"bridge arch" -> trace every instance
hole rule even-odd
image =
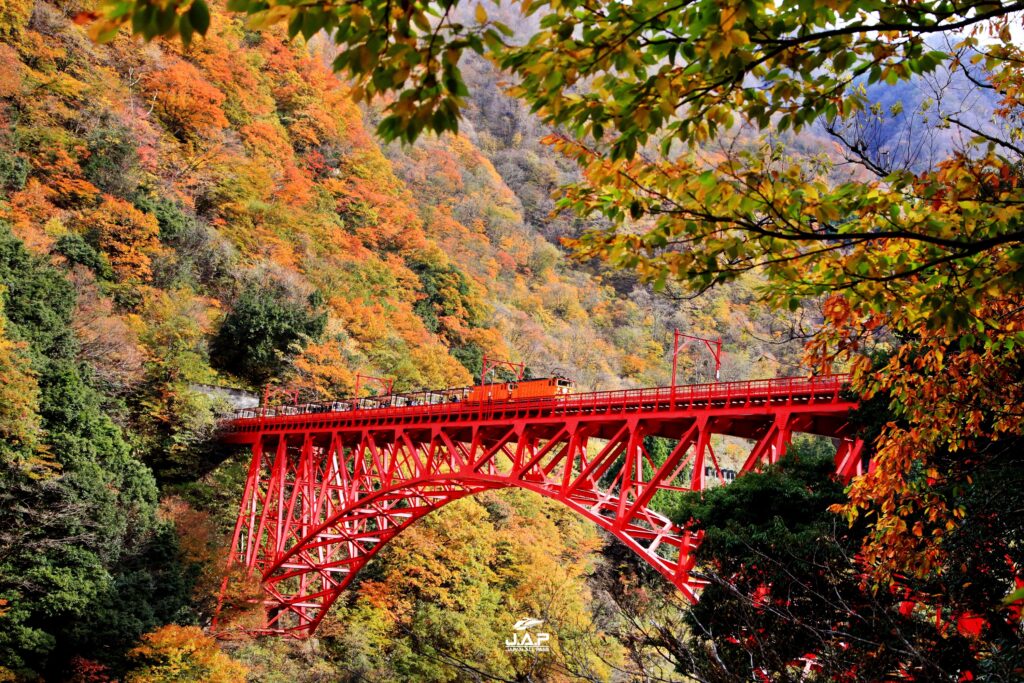
[[[433,406],[324,413],[314,411],[241,417],[229,425],[224,440],[251,445],[252,459],[233,540],[231,561],[263,579],[268,614],[262,632],[304,637],[314,632],[333,602],[378,551],[409,526],[446,503],[487,490],[518,487],[558,500],[613,535],[649,563],[692,600],[698,587],[689,575],[698,539],[647,506],[657,493],[702,490],[714,480],[727,480],[710,441],[714,434],[740,436],[754,443],[740,471],[748,471],[780,458],[795,431],[821,434],[838,440],[837,470],[845,476],[856,474],[863,465],[862,444],[850,435],[847,416],[855,404],[842,395],[842,383],[831,377],[738,386],[722,384],[588,395],[471,406]],[[643,445],[646,436],[664,436],[675,444],[666,458],[655,460]]]
[[[645,508],[639,514],[661,530],[672,552],[660,554],[649,540],[648,529],[618,528],[612,515],[595,513],[584,497],[564,499],[555,490],[539,482],[522,481],[512,482],[502,475],[460,475],[454,474],[430,479],[419,479],[377,491],[335,514],[297,543],[266,570],[263,581],[270,609],[265,625],[266,631],[299,635],[314,632],[332,604],[376,554],[408,528],[432,512],[452,502],[488,491],[519,488],[559,501],[599,526],[646,560],[691,599],[695,599],[694,587],[686,572],[690,565],[680,566],[679,561],[686,563],[698,539],[678,530],[665,516]],[[675,544],[686,543],[681,553]]]

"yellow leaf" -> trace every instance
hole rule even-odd
[[[475,11],[475,16],[478,23],[484,23],[487,21],[488,17],[487,13],[482,4],[478,4]]]
[[[730,41],[732,44],[739,45],[744,45],[749,43],[749,36],[745,31],[738,29],[733,29],[728,32]]]
[[[747,9],[741,4],[723,7],[720,11],[720,25],[723,32],[729,32],[733,27],[737,21],[741,22],[747,18]]]
[[[725,7],[720,14],[720,24],[722,31],[727,32],[731,30],[736,20],[736,9],[731,7]]]
[[[714,36],[710,39],[709,52],[713,59],[718,59],[728,55],[732,49],[732,44],[728,34],[719,34]]]

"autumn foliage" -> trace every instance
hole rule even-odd
[[[153,111],[171,134],[183,140],[214,134],[229,124],[222,109],[225,98],[224,94],[206,80],[198,69],[188,62],[176,59],[167,68],[149,73],[144,84],[152,95]]]
[[[775,574],[802,602],[790,611],[801,628],[819,625],[842,673],[860,659],[841,634],[849,612],[816,608],[806,586],[833,591],[894,622],[921,653],[955,642],[954,668],[1016,673],[1019,634],[998,602],[1020,572],[1017,503],[996,514],[987,496],[1016,501],[1010,450],[1021,436],[1020,51],[1008,38],[1007,4],[693,2],[670,8],[656,0],[468,6],[429,14],[432,4],[274,2],[107,2],[70,20],[79,7],[0,0],[0,289],[0,677],[150,680],[242,680],[247,672],[194,624],[210,624],[247,460],[216,445],[217,420],[229,409],[205,384],[259,392],[265,383],[313,399],[350,393],[357,373],[392,377],[398,390],[465,385],[478,379],[484,354],[522,361],[535,376],[565,372],[583,389],[668,385],[672,328],[726,339],[725,380],[803,373],[801,354],[817,371],[850,370],[864,407],[858,429],[873,445],[876,468],[844,493],[830,480],[810,529],[798,531],[805,585]],[[740,642],[751,631],[731,621],[715,634],[682,638],[683,611],[648,577],[566,510],[518,491],[461,501],[414,526],[381,553],[325,621],[318,645],[256,640],[223,645],[258,678],[298,680],[667,679],[713,661],[714,638],[729,634],[726,680],[757,677]],[[934,145],[888,144],[867,134],[905,123],[908,110],[870,106],[868,94],[944,72],[983,92],[997,126],[977,128],[958,111],[926,111]],[[547,619],[558,636],[550,657],[518,658],[501,648],[512,622],[529,614]],[[692,615],[765,619],[763,568],[732,567],[761,602],[753,606],[728,583],[717,586],[737,611]],[[236,571],[220,615],[244,625],[259,619],[259,585]],[[771,542],[806,517],[796,504],[790,525],[764,520],[755,497],[727,509]],[[951,18],[994,21],[985,40],[969,32],[940,50],[923,38]],[[702,349],[685,347],[679,360],[680,382],[714,378]],[[943,609],[987,621],[979,642],[951,633]],[[896,675],[891,669],[929,656],[871,651],[876,677]],[[469,54],[486,51],[516,76],[511,100],[492,64]],[[168,32],[186,39],[138,42],[116,32],[125,23],[148,39]],[[803,480],[779,484],[795,501],[809,501]],[[367,122],[392,138],[417,139],[416,146],[382,145]],[[892,586],[913,592],[915,608],[901,613]],[[795,676],[791,661],[765,659],[783,681]],[[907,148],[943,150],[936,160],[899,156]],[[533,40],[511,39],[506,24],[537,29]],[[780,641],[802,632],[768,619]],[[724,461],[745,450],[727,442],[715,446]],[[730,567],[723,555],[709,555],[704,569]],[[943,132],[953,125],[961,134],[951,152]],[[333,43],[317,33],[345,27]]]
[[[6,316],[0,310],[0,436],[9,444],[33,449],[37,444],[40,436],[41,424],[38,412],[39,389],[36,373],[32,370],[26,342],[16,342],[8,337]],[[0,298],[4,294],[0,290]]]
[[[171,41],[144,47],[128,39],[97,47],[60,7],[40,1],[29,23],[16,6],[17,31],[0,25],[0,276],[7,319],[0,335],[0,466],[0,668],[22,678],[52,676],[156,680],[169,676],[236,675],[196,629],[173,624],[210,624],[245,473],[244,457],[216,446],[217,419],[230,407],[202,387],[220,384],[259,393],[263,381],[319,399],[352,392],[356,373],[393,377],[399,390],[467,385],[477,380],[484,354],[522,360],[537,374],[565,371],[586,388],[666,383],[669,361],[664,341],[675,324],[711,332],[722,313],[745,329],[766,329],[750,301],[680,308],[566,261],[545,218],[551,181],[565,166],[533,136],[507,137],[504,164],[519,164],[519,145],[531,147],[513,188],[500,165],[490,119],[480,118],[480,134],[429,140],[417,148],[384,148],[365,125],[369,114],[353,103],[350,89],[324,65],[328,46],[289,44],[281,33],[256,34],[215,7],[207,37],[186,51]],[[367,642],[394,642],[388,655],[417,673],[404,672],[354,644],[361,628],[332,618],[330,652],[308,666],[290,644],[233,644],[249,663],[335,679],[365,656],[380,676],[452,678],[456,665],[419,662],[418,640],[433,654],[466,647],[495,657],[495,670],[509,676],[531,668],[501,651],[515,611],[550,611],[566,645],[542,665],[552,678],[573,660],[599,678],[612,674],[587,648],[594,622],[586,598],[587,574],[601,545],[582,520],[514,495],[464,507],[414,533],[388,562],[403,569],[375,575],[356,599],[365,616]],[[221,618],[241,625],[259,620],[259,583],[234,576],[221,604]],[[731,372],[775,374],[782,360],[762,358],[753,339],[737,334]],[[426,637],[431,619],[450,618],[452,638]],[[430,559],[444,565],[441,575],[426,578],[412,565]],[[450,610],[446,618],[428,604],[436,598]],[[683,366],[697,377],[696,351]]]
[[[151,278],[151,256],[159,247],[158,237],[159,227],[155,218],[142,212],[124,200],[104,194],[98,205],[80,213],[75,218],[75,224],[107,257],[117,279],[123,281],[145,282]]]
[[[233,660],[218,648],[215,640],[196,627],[169,625],[143,636],[142,643],[129,652],[129,656],[137,665],[125,679],[126,683],[161,683],[165,681],[191,681],[209,683],[240,683],[246,681],[246,668],[241,664]]]

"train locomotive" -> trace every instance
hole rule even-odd
[[[468,403],[481,403],[491,401],[503,401],[536,398],[553,398],[571,393],[574,385],[573,381],[565,377],[555,376],[554,377],[506,382],[484,384],[472,387],[465,400]]]

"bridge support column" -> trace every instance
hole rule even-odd
[[[252,445],[252,453],[238,518],[236,522],[231,549],[228,559],[229,568],[239,561],[248,568],[252,568],[255,549],[250,550],[252,545],[250,537],[258,510],[257,497],[259,478],[263,457],[263,439],[258,439]]]
[[[710,446],[710,438],[711,434],[708,425],[708,421],[706,417],[702,416],[697,419],[697,438],[695,448],[693,463],[693,469],[691,475],[691,488],[694,490],[704,490],[705,486],[705,460],[706,454]]]
[[[861,439],[842,438],[838,446],[835,458],[837,472],[845,481],[864,473],[866,465],[864,455],[864,443]]]

